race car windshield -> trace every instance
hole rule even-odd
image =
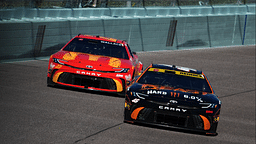
[[[129,59],[128,55],[124,46],[123,45],[123,44],[111,42],[104,41],[98,40],[84,39],[80,38],[76,38],[72,40],[63,50],[67,51],[78,52],[86,53],[90,54],[107,56],[112,57],[120,58],[125,59]]]
[[[157,72],[152,71],[148,71],[144,73],[138,81],[138,83],[145,84],[149,84],[162,86],[166,86],[176,88],[181,88],[185,90],[195,90],[200,91],[207,92],[211,93],[212,92],[208,83],[206,80],[207,79],[203,79],[192,77],[181,75],[177,75],[173,73]]]

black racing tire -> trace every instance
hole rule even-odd
[[[47,86],[50,87],[54,87],[55,85],[55,84],[52,80],[51,78],[47,77]]]

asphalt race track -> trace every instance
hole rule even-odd
[[[72,89],[46,87],[46,77],[48,61],[47,59],[16,62],[0,63],[0,143],[3,144],[168,144],[200,144],[255,144],[255,46],[243,46],[241,47],[210,48],[208,49],[184,50],[152,52],[139,52],[138,54],[145,67],[152,63],[172,64],[202,70],[208,77],[216,93],[222,102],[222,106],[217,136],[207,136],[197,133],[157,127],[152,127],[145,125],[136,125],[123,123],[124,98],[113,94],[101,93]]]

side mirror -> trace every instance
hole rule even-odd
[[[136,55],[136,52],[132,52],[132,54]]]

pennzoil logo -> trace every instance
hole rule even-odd
[[[180,75],[187,76],[191,77],[204,79],[204,76],[202,74],[198,74],[185,72],[179,71],[175,71],[175,74]]]
[[[196,78],[205,79],[203,74],[190,73],[188,72],[173,70],[164,69],[156,68],[151,68],[147,71],[159,72],[164,73],[169,73],[167,72],[172,73],[178,75],[187,76]]]

